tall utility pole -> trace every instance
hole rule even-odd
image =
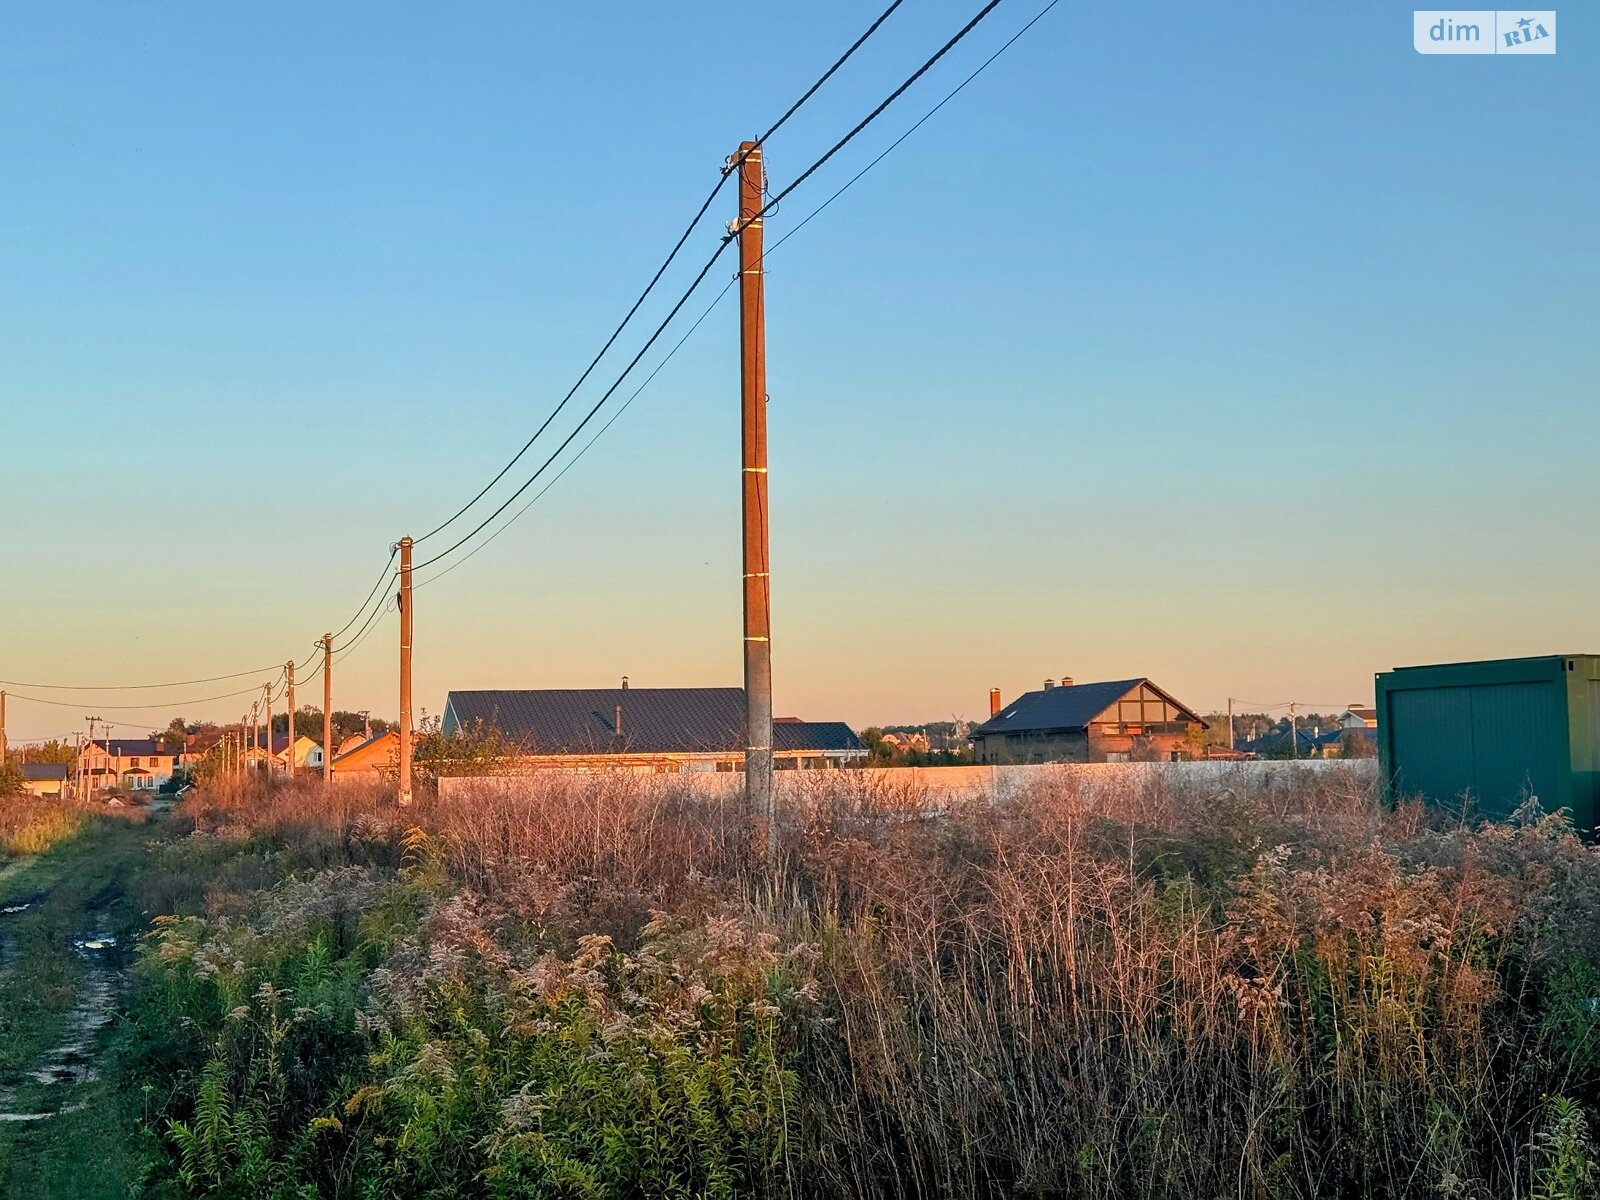
[[[296,705],[295,688],[295,664],[291,658],[286,664],[286,700],[288,712],[288,744],[286,752],[286,770],[288,778],[292,780],[295,774],[295,745],[296,741],[295,724]]]
[[[764,189],[763,156],[758,142],[745,141],[734,159],[739,171],[738,219],[732,227],[739,238],[741,334],[741,475],[743,543],[743,637],[746,714],[745,781],[747,805],[767,822],[767,854],[769,863],[776,863],[778,842],[777,817],[773,795],[770,599],[763,236],[762,210]]]
[[[398,599],[400,614],[400,731],[398,803],[404,807],[412,803],[412,647],[413,625],[412,582],[412,538],[404,537],[399,541],[400,561],[400,589]]]
[[[245,767],[251,772],[254,768],[254,761],[259,743],[259,725],[258,720],[259,702],[253,702],[248,714],[248,732],[246,740],[246,758]]]
[[[272,773],[274,738],[272,728],[272,684],[264,684],[265,739],[264,772],[265,778],[270,781]]]
[[[1236,744],[1234,728],[1234,698],[1229,697],[1227,703],[1228,725],[1228,738],[1230,751],[1237,749]]]
[[[0,767],[4,766],[7,760],[8,748],[6,734],[6,694],[5,690],[0,690]]]
[[[1289,736],[1292,758],[1298,758],[1297,732],[1296,721],[1296,702],[1290,702],[1288,706]]]
[[[334,751],[332,741],[333,736],[332,711],[332,689],[331,676],[333,635],[327,632],[322,640],[324,657],[322,667],[324,679],[323,726],[323,780],[325,784],[331,782]]]

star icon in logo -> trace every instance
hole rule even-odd
[[[1525,32],[1529,26],[1534,22],[1529,18],[1525,17],[1520,19],[1517,23],[1523,30]]]

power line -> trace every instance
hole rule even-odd
[[[187,698],[150,705],[94,705],[109,711],[135,711],[140,712],[169,711],[175,708],[212,702],[231,698],[260,693],[260,684],[250,688],[224,694],[198,698]],[[9,698],[56,707],[83,707],[83,701],[57,701],[10,692]]]
[[[1051,1],[995,51],[967,77],[837,190],[768,248],[763,258],[768,257],[841,196],[898,147],[970,84],[1057,5],[1061,0]]]
[[[998,6],[1001,0],[991,0],[932,56],[855,126],[781,191],[770,199],[749,221],[758,220],[794,191],[878,117],[963,39]]]
[[[721,302],[737,280],[736,275],[724,287],[679,340],[628,398],[546,485],[537,492],[502,525],[464,556],[427,579],[416,584],[414,588],[419,589],[440,579],[468,561],[507,530],[535,503],[547,493],[587,452],[624,413]]]
[[[332,635],[336,639],[360,619],[391,573],[389,569],[393,563],[398,550],[397,546],[391,545],[389,557],[373,587],[354,616]]]
[[[980,75],[1058,4],[1059,0],[1051,1],[943,98],[859,171],[767,249],[761,259],[762,265],[778,249],[889,155]],[[630,406],[724,298],[736,278],[723,289],[690,328],[624,403],[547,484],[537,492],[503,524],[470,552],[436,574],[416,585],[419,589],[438,580],[466,562],[501,535],[558,482]]]
[[[418,569],[425,568],[443,559],[475,537],[532,486],[590,422],[638,364],[704,280],[714,264],[737,235],[737,228],[725,237],[675,304],[613,383],[557,448],[522,485],[476,526],[444,550],[416,565]],[[739,223],[740,227],[761,219],[875,120],[998,6],[1001,0],[990,1],[937,51],[869,113],[777,195],[768,200],[758,211]]]
[[[334,662],[341,662],[351,654],[378,626],[375,622],[381,617],[385,617],[393,609],[393,605],[384,605],[374,611],[373,615],[348,646],[339,648],[335,653]]]
[[[473,538],[521,496],[544,472],[588,424],[626,379],[633,369],[649,350],[704,280],[711,268],[727,247],[728,242],[722,242],[672,308],[614,382],[543,464],[510,496],[469,532],[441,552],[416,565],[416,569],[425,568],[447,556]]]
[[[0,680],[0,684],[10,687],[22,687],[43,690],[94,691],[99,692],[141,690],[154,690],[195,685],[228,680],[254,675],[259,676],[281,668],[281,664],[216,676],[164,683],[112,685],[67,685]]]
[[[442,523],[414,539],[414,544],[420,544],[452,524],[480,501],[522,458],[565,408],[627,327],[678,255],[744,157],[724,166],[717,181],[647,284],[574,384],[519,450],[481,490]],[[745,157],[775,134],[854,54],[904,1],[894,0],[855,41],[755,142]]]

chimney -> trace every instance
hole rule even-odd
[[[1073,677],[1067,676],[1061,678],[1060,682],[1060,686],[1065,687],[1070,687],[1074,685]]]
[[[997,715],[1000,711],[1002,706],[1000,689],[996,688],[991,688],[989,692],[989,714],[991,718]]]
[[[627,676],[623,676],[621,683],[621,690],[627,691],[629,687],[629,680]]]
[[[1049,690],[1054,688],[1056,682],[1051,678],[1046,678],[1043,682],[1043,686],[1044,690]]]

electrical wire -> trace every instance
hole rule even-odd
[[[793,192],[874,121],[986,18],[1003,0],[990,1],[915,72],[902,83],[826,152],[772,198],[754,215],[740,225],[750,223],[763,217]],[[738,235],[738,229],[727,235],[730,240]]]
[[[618,389],[698,288],[729,243],[724,240],[706,262],[689,286],[614,382],[556,449],[530,477],[498,507],[470,531],[444,550],[415,566],[417,570],[438,562],[472,539],[522,495],[539,478],[598,413],[600,409]]]
[[[378,594],[384,583],[392,574],[389,568],[393,563],[398,551],[398,545],[391,545],[389,556],[377,580],[355,615],[331,636],[336,640],[362,617],[367,607]]]
[[[723,168],[717,181],[643,290],[576,381],[521,448],[480,491],[443,522],[413,540],[419,544],[451,525],[479,502],[521,459],[566,407],[630,323],[703,219],[728,179],[734,175],[743,162],[771,137],[810,100],[901,5],[904,0],[894,0],[823,74],[746,150],[730,159]]]
[[[968,76],[851,178],[766,249],[762,262],[808,224],[883,160],[969,85],[1057,5],[1061,0],[1051,0],[1041,10],[996,50]]]
[[[477,536],[535,483],[591,421],[622,384],[698,288],[720,256],[744,228],[765,216],[865,129],[963,39],[1000,4],[1001,0],[990,1],[915,71],[859,122],[780,192],[749,217],[741,218],[736,228],[725,237],[675,304],[619,376],[557,448],[525,482],[493,511],[468,532],[445,549],[418,564],[415,569],[422,569],[439,562]]]
[[[338,649],[335,654],[334,663],[341,662],[357,649],[362,642],[379,626],[370,619],[367,625],[348,646]],[[394,611],[396,606],[392,605],[385,605],[375,611],[374,617],[386,616],[389,612]]]
[[[0,680],[0,684],[43,690],[98,691],[105,692],[139,690],[155,690],[187,686],[222,681],[254,675],[259,676],[276,669],[282,669],[278,667],[268,666],[256,669],[209,677],[166,683],[111,685],[66,685]]]
[[[414,589],[420,589],[440,579],[468,561],[494,541],[543,496],[569,471],[623,414],[675,355],[726,296],[737,279],[735,275],[724,287],[679,340],[628,398],[546,485],[537,492],[502,525],[465,555],[425,580],[415,584]]]
[[[258,694],[261,688],[257,685],[247,689],[208,697],[190,698],[151,705],[95,705],[110,711],[169,711],[174,708],[213,702],[240,696]],[[83,701],[57,701],[10,692],[7,698],[56,707],[82,707]]]

